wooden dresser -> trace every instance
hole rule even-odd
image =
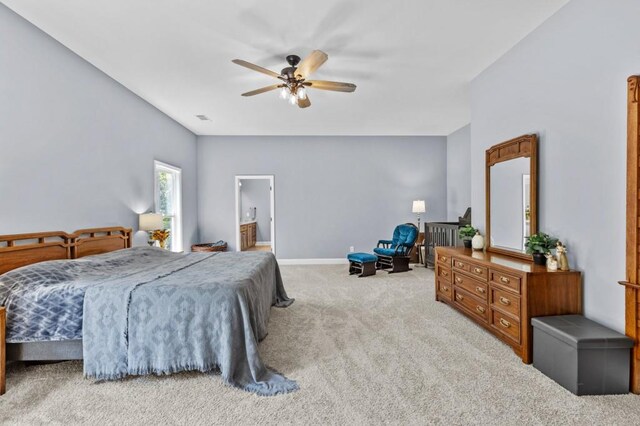
[[[251,222],[245,223],[240,223],[240,232],[241,248],[241,252],[255,246],[257,237],[257,225],[255,221]]]
[[[514,352],[527,364],[532,362],[532,334],[531,317],[541,316],[582,313],[582,285],[580,272],[572,271],[547,271],[545,266],[536,265],[532,262],[509,256],[455,247],[436,247],[435,279],[436,300],[447,304],[461,312],[492,333],[513,348]]]

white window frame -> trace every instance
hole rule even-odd
[[[170,173],[174,175],[175,181],[173,197],[175,213],[171,216],[172,220],[172,234],[170,251],[179,252],[183,251],[182,222],[182,169],[178,167],[156,160],[154,162],[154,197],[155,211],[160,213],[160,194],[158,178],[158,172]]]

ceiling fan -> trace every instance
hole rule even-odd
[[[311,88],[323,90],[343,92],[354,92],[356,88],[356,84],[339,82],[316,80],[307,80],[307,78],[323,64],[327,61],[329,55],[319,50],[315,50],[303,60],[297,55],[290,55],[285,58],[290,66],[283,69],[280,74],[243,60],[237,59],[232,60],[233,63],[276,78],[283,81],[281,83],[268,86],[248,92],[242,94],[242,96],[252,96],[274,90],[280,89],[280,97],[283,99],[288,99],[292,105],[297,105],[301,108],[306,108],[311,105],[306,89]]]

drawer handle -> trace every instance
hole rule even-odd
[[[502,318],[500,318],[499,322],[503,327],[508,328],[511,326],[511,323],[507,321]]]
[[[481,306],[478,305],[476,308],[476,309],[479,313],[484,314],[485,312],[485,308]]]
[[[443,287],[443,289],[445,292],[449,292],[449,288],[447,287]]]
[[[476,287],[476,290],[478,293],[485,294],[485,289],[481,287]]]
[[[507,284],[510,282],[510,279],[506,277],[502,276],[501,275],[500,280],[501,282]]]
[[[464,281],[459,277],[456,277],[456,282],[461,283]]]
[[[483,270],[482,272],[482,269],[475,267],[474,270],[474,272],[478,274],[482,274]]]
[[[464,297],[460,294],[456,294],[456,299],[462,301],[464,300]]]
[[[507,306],[511,304],[510,300],[506,298],[501,296],[499,299],[499,302],[504,305]]]
[[[446,271],[441,271],[441,275],[444,276],[448,276],[448,272]]]
[[[447,258],[446,256],[441,256],[440,259],[441,261],[446,262]]]
[[[457,267],[462,268],[464,268],[465,265],[463,264],[465,263],[457,262]]]

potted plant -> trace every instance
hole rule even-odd
[[[526,237],[526,242],[525,246],[527,254],[531,254],[535,264],[542,265],[546,265],[546,255],[550,253],[557,245],[558,239],[540,231],[539,233]]]
[[[156,230],[152,232],[151,239],[155,241],[158,241],[161,248],[164,249],[166,248],[166,242],[169,237],[170,233],[170,230],[166,229],[159,229],[161,230]]]
[[[462,227],[461,227],[458,232],[459,236],[463,241],[465,249],[466,248],[471,248],[472,246],[472,239],[476,234],[477,230],[475,228],[470,225],[466,225]]]

